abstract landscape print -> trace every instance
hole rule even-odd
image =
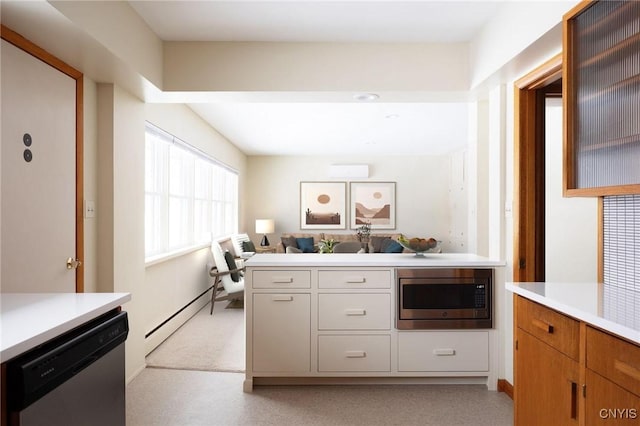
[[[350,189],[351,220],[350,227],[354,229],[365,223],[369,223],[372,229],[395,229],[395,182],[350,182]]]
[[[346,182],[300,182],[300,229],[346,229]]]

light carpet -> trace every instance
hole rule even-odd
[[[209,315],[210,305],[205,306],[152,352],[146,357],[147,367],[192,370],[227,372],[245,372],[244,309],[226,309],[228,302],[215,302],[213,315]]]

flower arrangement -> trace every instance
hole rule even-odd
[[[368,242],[369,240],[370,235],[371,231],[371,224],[367,222],[358,227],[356,231],[358,240],[361,242]]]

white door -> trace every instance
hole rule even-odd
[[[0,283],[2,292],[75,292],[75,270],[66,268],[67,257],[75,258],[75,216],[76,146],[75,123],[76,119],[75,80],[2,39],[1,58],[1,217],[1,272]]]

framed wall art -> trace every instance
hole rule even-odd
[[[346,182],[300,182],[300,229],[346,229]]]
[[[365,223],[369,223],[372,229],[396,229],[396,220],[395,213],[396,209],[395,192],[396,182],[350,182],[350,227],[354,229]]]

